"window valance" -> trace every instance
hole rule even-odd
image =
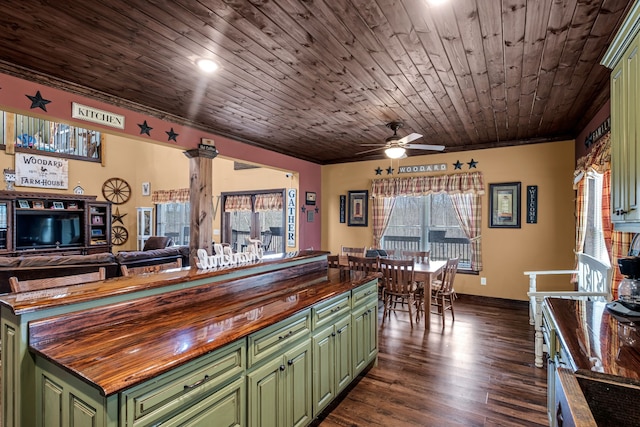
[[[255,211],[281,211],[283,208],[283,198],[282,193],[270,193],[266,194],[257,194],[255,197]]]
[[[475,194],[480,195],[484,194],[484,189],[483,176],[482,172],[473,172],[471,173],[464,173],[447,175],[431,176],[423,176],[400,178],[396,178],[376,179],[372,180],[372,186],[371,197],[418,196],[445,192],[449,194]]]
[[[152,192],[152,203],[188,203],[190,196],[190,192],[189,188],[181,188],[183,189],[165,190],[158,190]]]
[[[251,195],[230,195],[225,197],[224,212],[245,211],[252,211]]]

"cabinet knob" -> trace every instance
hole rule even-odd
[[[285,365],[280,365],[279,369],[280,371],[284,371],[286,369]]]
[[[287,363],[289,366],[293,365],[294,361],[291,359],[287,361]]]
[[[331,336],[334,337],[336,336],[336,333],[334,332],[332,332]]]

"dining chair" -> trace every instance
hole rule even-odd
[[[339,255],[328,255],[327,258],[328,268],[340,268],[339,261]]]
[[[405,311],[409,313],[409,317],[411,328],[413,328],[413,311],[415,292],[415,284],[413,278],[414,260],[398,260],[381,258],[379,261],[384,283],[383,295],[384,307],[382,323],[384,324],[386,317],[390,315],[391,311]]]
[[[378,273],[379,269],[379,258],[356,256],[348,255],[348,259],[349,269],[355,271],[361,271],[367,273]]]
[[[126,277],[141,274],[151,273],[155,273],[170,269],[176,269],[182,267],[182,260],[183,259],[179,258],[174,261],[169,262],[165,263],[146,266],[134,267],[128,267],[125,265],[121,265],[121,270],[122,276]]]
[[[453,302],[455,298],[454,281],[459,262],[459,258],[452,258],[447,261],[443,275],[443,279],[439,285],[432,286],[431,305],[436,307],[438,309],[435,313],[442,316],[442,326],[445,327],[445,316],[446,310],[451,310],[452,316],[452,321],[455,321]]]
[[[15,293],[33,291],[66,286],[91,282],[105,280],[106,276],[106,271],[104,267],[100,267],[98,271],[73,275],[47,278],[26,280],[20,281],[17,277],[13,276],[9,278],[10,291]]]

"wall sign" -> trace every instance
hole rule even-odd
[[[72,117],[78,119],[85,121],[96,123],[114,128],[123,129],[125,128],[125,116],[88,106],[73,102],[72,105]]]
[[[527,196],[526,209],[527,211],[526,216],[527,218],[526,223],[533,224],[537,223],[537,213],[538,191],[538,186],[537,185],[533,186],[527,186]]]
[[[588,147],[595,143],[603,136],[610,131],[611,125],[611,117],[606,118],[596,129],[588,134],[585,138],[585,147],[589,148]]]
[[[287,247],[295,247],[296,223],[296,189],[287,189]]]
[[[68,159],[34,155],[26,153],[15,153],[16,186],[59,189],[68,189]]]
[[[339,210],[339,222],[341,223],[345,223],[346,221],[346,195],[340,195]]]
[[[442,163],[440,164],[427,164],[423,165],[403,166],[398,166],[398,174],[407,173],[432,172],[446,171],[447,167],[447,163]]]

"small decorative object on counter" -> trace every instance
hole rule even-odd
[[[11,191],[15,190],[14,184],[16,180],[16,174],[14,169],[4,169],[4,177],[6,184],[6,190]]]

